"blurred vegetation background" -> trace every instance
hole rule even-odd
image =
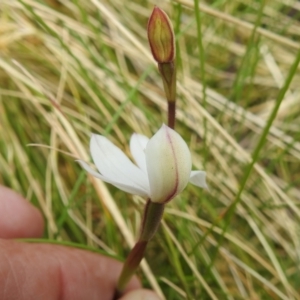
[[[300,299],[300,206],[300,75],[298,66],[300,55],[300,2],[295,0],[212,1],[184,0],[167,1],[91,0],[1,0],[0,7],[0,182],[19,192],[41,209],[47,222],[44,240],[49,242],[77,246],[98,251],[124,259],[132,246],[138,232],[144,200],[124,193],[87,175],[74,160],[79,158],[89,161],[89,137],[91,132],[105,135],[129,155],[128,141],[134,131],[151,137],[166,120],[166,103],[161,80],[149,50],[146,31],[148,17],[156,4],[166,11],[172,20],[177,37],[178,93],[177,129],[187,142],[192,152],[194,169],[205,169],[210,190],[204,191],[191,185],[167,206],[161,228],[151,243],[139,274],[144,285],[154,289],[165,299]]]

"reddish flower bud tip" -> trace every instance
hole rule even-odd
[[[165,12],[156,6],[155,6],[151,15],[148,22],[148,38],[153,57],[159,63],[168,63],[173,61],[175,57],[175,40],[173,27],[171,22],[169,18]]]

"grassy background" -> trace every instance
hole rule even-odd
[[[163,224],[147,251],[147,263],[143,263],[140,273],[144,285],[153,288],[166,299],[300,299],[300,227],[300,103],[300,74],[298,69],[300,42],[300,6],[298,1],[291,0],[259,1],[206,1],[176,0],[157,3],[170,15],[177,37],[178,89],[177,129],[187,142],[192,152],[194,169],[206,169],[208,178],[209,193],[191,185],[167,206]],[[80,158],[89,161],[88,145],[90,131],[105,135],[129,154],[128,140],[133,131],[152,136],[166,119],[166,104],[160,78],[151,56],[146,37],[146,23],[156,1],[84,0],[0,0],[0,182],[20,192],[41,209],[47,221],[45,240],[62,244],[71,242],[82,247],[124,258],[133,244],[139,228],[144,199],[128,195],[87,175],[74,160]]]

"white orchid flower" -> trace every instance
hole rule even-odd
[[[79,161],[80,165],[88,172],[92,175],[104,181],[113,185],[126,192],[149,198],[152,202],[159,203],[165,203],[171,200],[185,188],[188,182],[203,188],[207,188],[205,178],[207,174],[203,171],[191,171],[191,155],[187,145],[180,135],[166,125],[162,125],[156,134],[150,139],[143,135],[134,133],[131,138],[130,143],[130,151],[136,163],[136,165],[117,147],[104,136],[93,134],[90,143],[90,149],[93,160],[99,172],[97,172],[93,169],[84,161]]]

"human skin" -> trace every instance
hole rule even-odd
[[[27,300],[32,299],[55,300],[83,300],[88,299],[113,300],[116,284],[122,267],[122,263],[105,256],[69,247],[46,244],[25,243],[13,240],[17,238],[40,238],[43,232],[44,224],[41,213],[21,196],[6,187],[0,186],[0,300]],[[120,300],[160,300],[154,292],[142,289],[138,279],[133,277]]]

